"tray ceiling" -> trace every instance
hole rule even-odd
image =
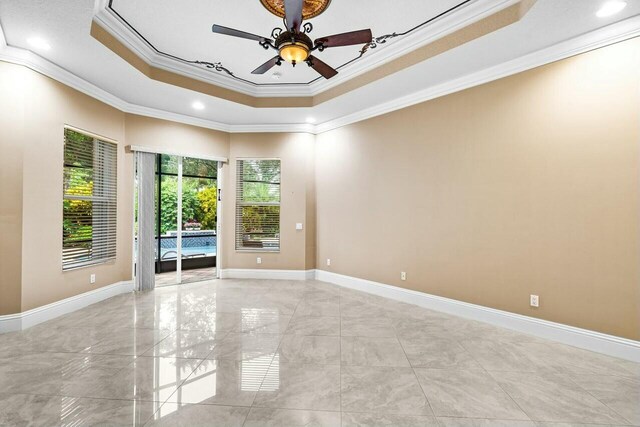
[[[274,52],[263,48],[256,42],[211,33],[211,25],[217,24],[238,29],[271,38],[272,29],[283,26],[282,20],[268,12],[258,0],[245,0],[240,2],[188,0],[177,2],[169,0],[103,0],[95,19],[121,41],[143,56],[148,63],[176,71],[181,74],[211,81],[245,93],[255,93],[255,87],[288,88],[290,94],[298,95],[309,94],[309,86],[327,86],[325,81],[313,70],[303,64],[293,67],[286,63],[263,75],[252,75],[251,71],[274,56]],[[373,32],[374,42],[368,46],[351,46],[328,49],[315,55],[341,72],[334,81],[344,81],[349,71],[366,58],[371,60],[383,53],[403,51],[415,44],[417,37],[429,34],[429,26],[442,19],[452,19],[476,0],[441,0],[433,1],[415,0],[391,1],[350,0],[346,1],[333,1],[324,13],[308,21],[312,23],[313,29],[309,35],[313,39],[328,35],[368,28]],[[495,10],[496,3],[486,3],[483,9],[476,7],[473,13],[477,16],[485,10]],[[303,88],[301,92],[291,92],[292,87]],[[501,1],[500,7],[507,7],[507,3]],[[231,81],[221,81],[221,77]]]
[[[524,18],[518,22],[367,83],[320,104],[305,108],[282,107],[272,108],[257,108],[152,79],[91,36],[92,22],[105,11],[107,0],[0,0],[0,60],[25,65],[59,80],[125,111],[186,122],[228,131],[284,131],[316,129],[322,131],[384,113],[508,75],[640,34],[640,1],[629,1],[625,11],[607,18],[600,18],[595,15],[605,0],[538,0]],[[474,0],[455,13],[427,26],[433,40],[437,40],[454,23],[462,25],[475,17],[469,12],[474,9],[499,10],[514,4],[514,0]],[[360,63],[340,73],[348,78],[369,60],[379,67],[364,66],[374,74],[393,63],[384,63],[390,45],[363,58]],[[258,0],[225,1],[215,0],[201,0],[197,3],[219,4],[228,3],[243,5],[254,2],[260,16],[277,24],[278,19],[263,9]],[[408,51],[430,43],[422,33],[394,41],[398,50],[406,43]],[[28,40],[35,35],[44,39],[52,46],[47,51],[29,45]],[[275,93],[287,93],[287,86],[265,86],[257,89],[270,89]],[[394,5],[405,2],[386,0],[372,0],[363,3]],[[340,3],[349,3],[353,0],[333,0],[324,18]],[[351,87],[367,74],[362,74],[342,84]],[[386,14],[387,8],[370,8],[362,12]],[[198,111],[191,108],[195,100],[201,102],[206,108]],[[147,60],[148,50],[134,50],[140,58]],[[297,89],[312,90],[318,82]],[[145,0],[136,0],[135,5],[150,4]],[[317,23],[314,33],[324,34]],[[251,51],[253,44],[247,41],[246,51]],[[206,18],[208,30],[213,19]],[[313,119],[314,125],[307,125],[308,119]],[[115,6],[126,0],[115,0]],[[213,74],[206,70],[198,70],[202,73]],[[206,80],[199,73],[197,79]],[[7,38],[5,47],[2,34]],[[194,0],[181,3],[194,4]],[[207,31],[207,37],[215,36]]]

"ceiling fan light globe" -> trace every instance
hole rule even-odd
[[[309,56],[309,50],[307,46],[301,43],[292,43],[284,45],[280,49],[280,57],[286,61],[290,63],[300,63],[306,60]]]

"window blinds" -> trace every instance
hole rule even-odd
[[[64,135],[63,210],[63,236],[62,265],[64,270],[100,263],[115,259],[116,253],[117,181],[117,144],[104,141],[69,128],[65,128]]]
[[[236,190],[236,250],[279,251],[280,247],[280,197],[281,193],[280,184],[281,164],[280,160],[272,160],[245,159],[237,161]]]

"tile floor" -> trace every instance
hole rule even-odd
[[[216,267],[210,267],[208,268],[203,268],[187,270],[182,270],[181,277],[182,283],[190,283],[216,279]],[[156,287],[171,286],[177,283],[176,271],[171,272],[159,273],[155,275],[155,281]]]
[[[0,426],[108,425],[185,426],[549,426],[640,425],[640,365],[470,321],[319,282],[224,280],[161,288],[149,293],[122,295],[18,333],[0,335]]]

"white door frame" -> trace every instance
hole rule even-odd
[[[223,230],[222,225],[223,221],[223,211],[222,207],[223,203],[224,173],[224,161],[218,161],[217,176],[217,196],[216,215],[217,219],[216,224],[216,278],[221,280],[222,262],[222,240]]]
[[[157,154],[163,154],[177,156],[179,160],[178,187],[178,207],[182,204],[182,159],[185,157],[208,160],[217,161],[218,174],[217,179],[218,196],[217,207],[216,242],[216,278],[221,278],[221,273],[222,265],[221,261],[222,233],[222,220],[223,216],[222,201],[222,197],[224,164],[229,162],[227,157],[222,157],[198,154],[148,147],[132,145],[125,146],[125,151],[130,153],[143,152]],[[181,246],[182,228],[182,210],[178,209],[177,252],[177,284],[181,284],[181,254],[182,250]],[[131,263],[132,276],[135,280],[136,270],[135,241],[136,236],[135,231],[136,213],[134,208],[132,215],[132,226],[131,230],[132,242],[132,254]],[[134,155],[132,172],[134,177],[133,182],[134,187],[132,196],[133,202],[133,206],[135,206],[136,190],[136,160]]]
[[[182,228],[183,224],[182,211],[182,203],[183,195],[182,197],[183,179],[183,156],[177,156],[178,163],[177,190],[177,227],[176,242],[177,246],[176,263],[176,284],[178,285],[182,284]]]

